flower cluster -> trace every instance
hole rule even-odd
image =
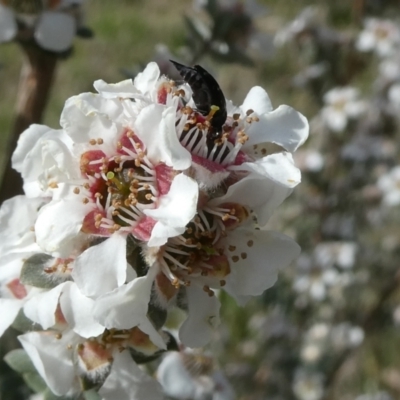
[[[86,93],[68,99],[61,116],[62,129],[56,130],[35,124],[22,134],[13,157],[13,167],[23,175],[25,195],[5,202],[1,216],[8,228],[1,233],[1,290],[8,293],[3,301],[6,318],[2,320],[2,330],[12,323],[21,309],[26,317],[40,327],[21,336],[20,340],[46,384],[56,395],[71,395],[89,387],[96,387],[103,398],[137,399],[144,392],[146,398],[158,398],[160,389],[148,379],[134,361],[147,361],[169,348],[174,339],[162,330],[168,310],[178,306],[188,314],[179,331],[179,340],[188,347],[201,347],[208,342],[219,319],[219,302],[214,291],[223,288],[242,305],[250,296],[258,295],[275,283],[278,270],[293,261],[300,252],[299,246],[287,236],[263,229],[275,208],[280,205],[300,181],[300,173],[294,164],[292,154],[308,137],[308,123],[302,115],[288,106],[281,106],[274,110],[266,92],[260,87],[252,88],[240,108],[226,100],[227,119],[219,130],[213,123],[213,117],[219,108],[211,104],[208,115],[200,113],[194,99],[196,95],[187,83],[179,85],[161,74],[156,64],[151,62],[135,79],[110,85],[100,80],[94,84],[98,94]],[[21,209],[30,216],[21,221]]]

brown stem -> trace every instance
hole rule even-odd
[[[13,129],[9,138],[6,149],[7,163],[4,170],[0,188],[0,205],[5,200],[16,195],[23,193],[22,186],[22,179],[19,173],[12,169],[11,164],[11,157],[21,133],[33,123],[40,123],[48,100],[50,89],[52,84],[58,57],[57,55],[45,51],[36,46],[29,44],[20,44],[25,57],[21,73],[17,97],[16,110],[16,116]]]

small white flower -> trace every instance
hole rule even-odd
[[[44,8],[42,5],[36,8],[37,2],[21,2],[13,4],[13,6],[0,5],[0,43],[9,41],[15,38],[18,33],[18,24],[22,24],[26,27],[33,30],[33,35],[34,39],[39,46],[46,50],[58,52],[64,51],[71,47],[77,28],[77,19],[72,10],[72,6],[80,5],[82,0],[64,0],[55,5]]]
[[[345,129],[350,119],[359,117],[366,109],[366,105],[364,101],[358,100],[359,94],[356,88],[350,87],[339,87],[331,90],[324,95],[325,106],[321,111],[321,118],[328,128],[335,132],[340,132]]]
[[[165,394],[175,399],[184,400],[189,398],[193,400],[201,400],[206,398],[212,400],[233,400],[235,396],[232,388],[224,376],[219,370],[215,370],[213,359],[210,355],[203,353],[186,350],[181,352],[172,352],[167,354],[163,359],[157,370],[157,378],[164,390]]]
[[[383,175],[378,179],[377,186],[381,190],[383,197],[382,201],[384,205],[391,207],[396,206],[400,204],[400,166],[396,166]]]
[[[293,390],[298,400],[321,400],[324,393],[324,388],[323,383],[324,377],[322,374],[309,372],[303,369],[300,369],[296,371],[293,384]]]
[[[367,18],[364,23],[364,29],[360,34],[356,43],[357,49],[361,51],[374,51],[378,56],[383,57],[391,55],[399,48],[400,42],[400,30],[397,24],[389,20],[386,20],[374,18]]]

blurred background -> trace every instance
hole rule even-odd
[[[296,152],[295,159],[302,172],[302,182],[269,222],[267,228],[282,231],[297,240],[303,250],[297,262],[282,272],[275,286],[242,308],[222,292],[221,326],[208,350],[214,355],[213,363],[221,370],[241,400],[333,400],[381,400],[400,399],[400,36],[400,5],[398,0],[316,0],[200,1],[168,0],[129,0],[99,1],[89,0],[84,3],[85,22],[95,33],[90,40],[75,40],[72,52],[60,60],[43,123],[56,129],[65,100],[71,96],[92,90],[92,84],[97,78],[112,83],[135,76],[150,61],[157,60],[163,73],[179,79],[168,60],[173,59],[188,65],[201,64],[216,78],[226,97],[239,106],[252,86],[259,85],[266,89],[275,108],[286,103],[304,114],[310,122],[310,136],[305,145]],[[0,171],[6,163],[5,146],[13,125],[22,55],[20,48],[14,42],[0,46]],[[7,386],[5,375],[1,381],[2,391]],[[3,344],[2,353],[8,352]]]

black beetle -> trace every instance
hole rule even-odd
[[[214,113],[210,121],[211,129],[209,139],[214,140],[218,137],[227,118],[226,103],[225,97],[219,85],[212,75],[199,65],[195,65],[194,67],[189,67],[181,64],[174,61],[170,60],[175,66],[182,77],[190,86],[193,92],[193,99],[196,105],[198,112],[204,116],[208,116],[212,106],[216,106],[218,108]]]

